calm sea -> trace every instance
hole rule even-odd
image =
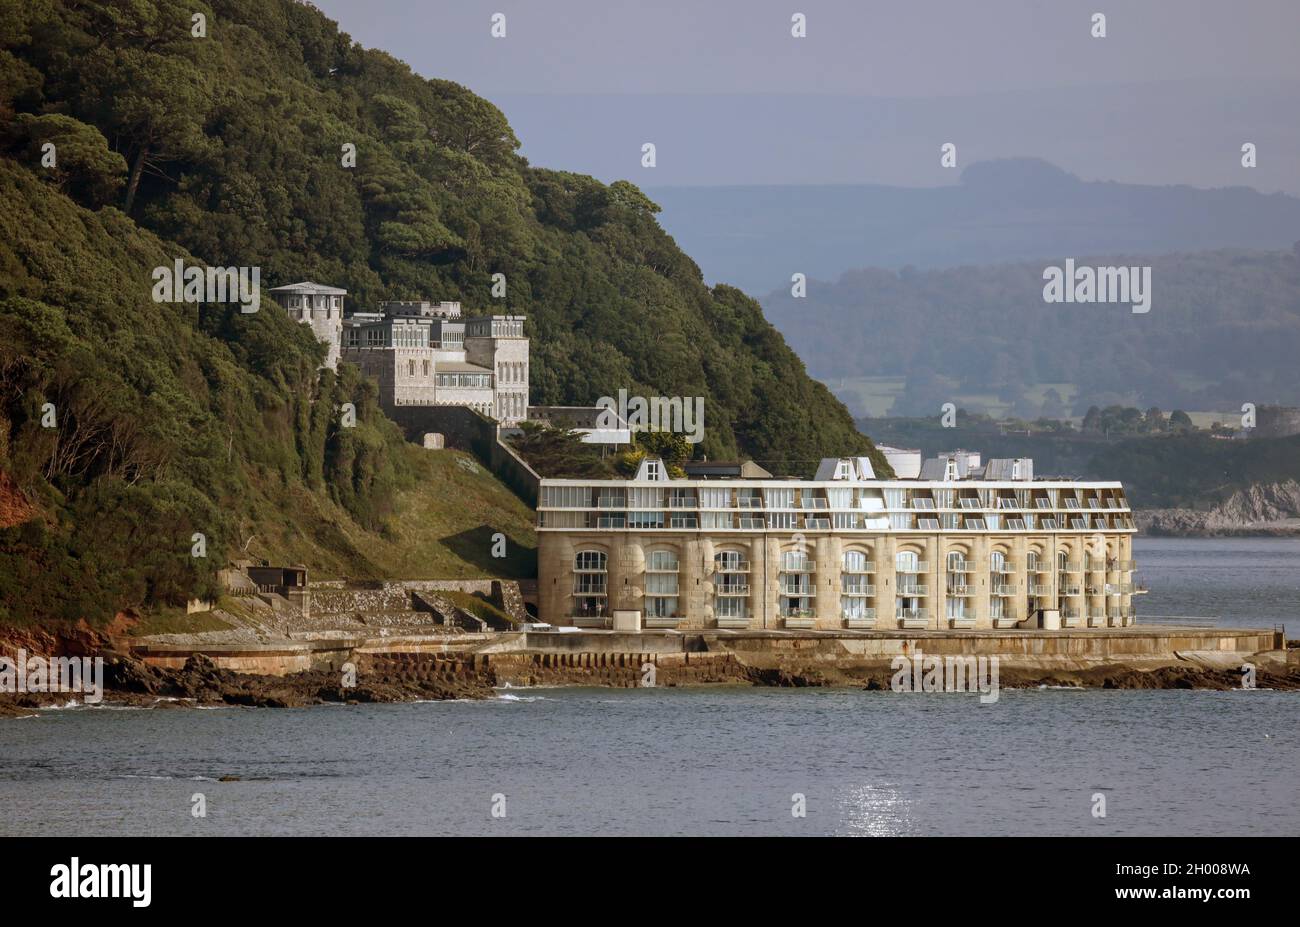
[[[730,688],[709,690],[538,689],[507,691],[493,701],[271,710],[127,710],[76,707],[0,724],[0,835],[51,834],[832,834],[855,835],[973,834],[1161,835],[1300,834],[1300,693],[1257,692],[1005,690],[996,704],[984,705],[974,695]],[[1139,609],[1170,614],[1218,615],[1236,625],[1262,625],[1295,620],[1300,543],[1269,541],[1146,541],[1137,550],[1142,574],[1153,590]],[[1098,794],[1105,796],[1105,817],[1094,816]],[[201,794],[207,817],[192,815]]]

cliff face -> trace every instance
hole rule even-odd
[[[1300,481],[1289,480],[1280,482],[1254,485],[1234,493],[1223,502],[1209,509],[1174,508],[1154,509],[1135,512],[1135,521],[1143,532],[1150,535],[1181,536],[1269,535],[1287,536],[1300,534]]]

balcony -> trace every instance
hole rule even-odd
[[[962,615],[964,616],[951,617],[947,618],[950,629],[973,629],[975,625],[975,619],[973,615]]]
[[[581,575],[574,576],[573,596],[605,596],[607,592],[607,585],[604,577],[597,578]]]
[[[684,616],[656,616],[648,615],[643,618],[643,627],[655,629],[676,629],[680,623],[684,620]]]
[[[725,583],[723,584],[715,584],[715,595],[724,597],[747,596],[750,592],[750,583]]]
[[[1086,559],[1086,569],[1089,571],[1100,571],[1106,569],[1106,562],[1104,559],[1092,558],[1090,557]]]
[[[1113,571],[1132,571],[1136,565],[1134,560],[1109,560],[1107,564],[1107,569]]]
[[[996,596],[1000,596],[1004,597],[1016,595],[1016,584],[995,584],[992,588],[992,594]]]
[[[815,624],[815,619],[811,610],[801,609],[782,612],[782,620],[784,628],[795,630],[808,630],[813,628]]]
[[[961,598],[970,597],[975,594],[974,587],[966,584],[956,584],[948,586],[947,591],[947,596]]]
[[[1080,561],[1068,561],[1060,567],[1060,571],[1064,573],[1076,573],[1080,572]]]
[[[737,507],[741,509],[763,509],[763,501],[761,497],[753,496],[740,496],[737,500]]]
[[[816,590],[811,583],[804,584],[798,583],[788,583],[782,582],[779,588],[779,594],[783,596],[799,598],[816,596]]]
[[[915,574],[928,572],[930,568],[930,563],[922,561],[916,563],[914,567],[896,566],[896,572],[900,574]]]
[[[1005,614],[998,616],[993,616],[992,622],[994,629],[1005,629],[1014,628],[1022,619],[1016,615],[1003,613]]]
[[[846,584],[842,586],[841,595],[844,596],[873,597],[876,595],[876,586],[869,584]]]
[[[751,565],[749,561],[739,560],[733,560],[729,561],[715,561],[715,572],[722,574],[747,574],[751,572]]]
[[[580,628],[593,629],[606,629],[610,627],[610,619],[604,616],[590,615],[580,615],[570,617],[573,625]]]
[[[1036,596],[1050,596],[1052,591],[1051,584],[1029,584],[1028,589],[1029,595]]]
[[[687,508],[698,508],[698,499],[693,496],[688,497],[669,497],[669,508],[674,508],[678,509]]]
[[[854,613],[843,613],[842,616],[844,627],[851,629],[869,629],[875,627],[875,620],[876,612],[874,608],[861,609]]]
[[[896,613],[896,619],[902,629],[923,629],[929,626],[928,610],[923,608],[897,608]]]
[[[964,560],[949,562],[947,572],[952,573],[969,573],[977,571],[978,567],[974,561]]]
[[[990,572],[993,574],[1013,574],[1016,572],[1015,565],[1009,561],[1004,561],[1000,566],[996,565],[990,566]]]
[[[905,597],[922,597],[928,595],[928,586],[920,584],[909,584],[905,583],[899,585],[897,591],[897,595]]]
[[[718,628],[727,629],[744,629],[749,627],[750,622],[748,615],[718,615],[715,619],[715,623]]]
[[[854,568],[844,568],[841,572],[846,575],[870,574],[875,572],[875,563],[870,561],[866,561]]]
[[[1061,609],[1059,613],[1061,621],[1062,627],[1076,627],[1080,626],[1081,620],[1079,609]]]
[[[1082,594],[1082,587],[1077,584],[1072,584],[1064,583],[1059,585],[1059,594],[1063,596],[1078,596]]]

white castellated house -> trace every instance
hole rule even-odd
[[[462,316],[460,302],[390,301],[379,304],[378,311],[341,313],[343,290],[311,283],[302,283],[270,290],[291,317],[311,325],[319,338],[331,345],[327,365],[335,369],[339,359],[355,364],[379,384],[381,404],[387,409],[399,406],[466,406],[505,424],[514,424],[528,417],[529,341],[523,334],[524,315]],[[334,313],[337,304],[338,315],[316,315],[318,305]]]
[[[329,345],[325,366],[335,370],[340,359],[343,310],[343,300],[347,293],[345,289],[326,286],[310,282],[303,282],[270,289],[271,294],[278,304],[287,311],[291,318],[310,325],[319,340]]]

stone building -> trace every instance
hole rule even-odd
[[[342,298],[347,291],[311,283],[300,283],[271,290],[291,317],[310,324],[320,339],[330,344],[328,367],[335,368],[339,359],[353,363],[378,384],[381,404],[386,410],[399,406],[465,406],[508,425],[528,417],[529,341],[524,332],[524,315],[462,316],[460,302],[392,301],[380,303],[377,311],[357,311],[342,315]]]
[[[538,509],[540,618],[560,626],[692,629],[955,629],[1115,627],[1134,623],[1133,519],[1120,483],[1035,479],[1027,461],[988,461],[996,479],[954,476],[946,458],[937,462],[940,479],[876,480],[867,458],[825,459],[813,480],[751,478],[671,479],[661,461],[646,459],[633,480],[542,479]]]
[[[272,288],[270,292],[277,303],[294,319],[310,326],[318,339],[328,345],[328,354],[324,365],[332,370],[336,369],[340,356],[344,298],[348,292],[344,289],[326,286],[309,281]]]

